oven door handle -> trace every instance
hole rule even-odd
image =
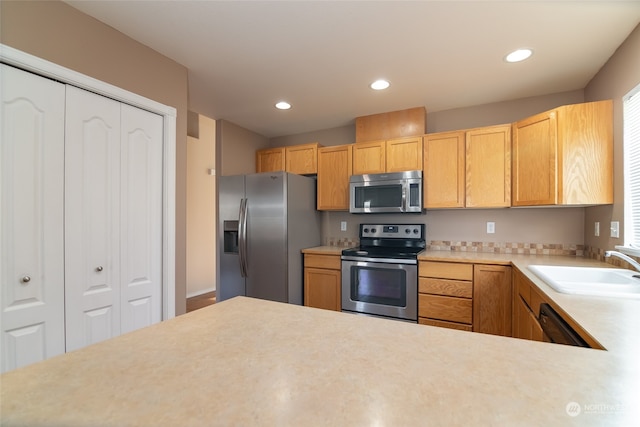
[[[416,259],[404,259],[382,258],[373,258],[357,256],[341,256],[341,260],[344,261],[361,262],[383,264],[395,264],[414,265],[418,264]]]

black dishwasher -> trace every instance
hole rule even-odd
[[[539,321],[545,336],[545,340],[554,343],[591,348],[552,307],[546,303],[540,304]]]

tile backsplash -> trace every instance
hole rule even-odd
[[[459,241],[431,240],[427,242],[427,249],[432,250],[459,252],[466,252],[531,255],[554,255],[584,257],[608,263],[621,268],[633,269],[633,267],[623,260],[614,257],[608,258],[604,257],[605,249],[598,248],[587,246],[580,244],[565,244],[545,243],[501,242]],[[324,242],[325,245],[345,248],[357,246],[359,242],[358,238],[348,237],[327,237]],[[640,257],[633,257],[636,261],[640,261]]]
[[[540,243],[504,242],[452,241],[439,241],[433,240],[427,242],[427,248],[431,250],[440,250],[458,252],[469,252],[488,253],[511,254],[538,255],[554,255],[577,256],[584,256],[584,246],[576,244],[546,244]]]

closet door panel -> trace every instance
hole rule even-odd
[[[161,116],[123,104],[122,109],[121,155],[122,175],[121,257],[122,275],[122,332],[128,332],[161,321],[162,309],[162,165],[163,141],[163,120]]]
[[[67,106],[65,156],[65,265],[66,285],[65,304],[67,352],[120,334],[120,260],[119,256],[120,216],[120,103],[68,85],[67,90]]]
[[[61,84],[0,63],[1,128],[0,145],[0,240],[1,244],[0,277],[1,284],[0,301],[2,332],[0,339],[0,372],[6,371],[30,364],[64,352],[64,296],[63,243],[64,109],[65,86]]]

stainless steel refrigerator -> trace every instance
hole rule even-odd
[[[219,274],[217,285],[217,300],[221,301],[240,295],[301,305],[303,301],[303,284],[302,249],[321,245],[320,216],[316,209],[316,184],[313,178],[282,172],[219,177],[219,210],[218,214]]]

